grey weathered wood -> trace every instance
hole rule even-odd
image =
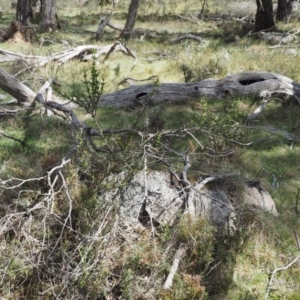
[[[134,27],[136,20],[138,10],[140,2],[140,0],[131,0],[130,3],[125,26],[120,36],[121,37],[127,39],[129,39],[130,36]]]
[[[19,104],[30,104],[34,99],[36,95],[32,90],[20,82],[13,76],[9,74],[4,70],[0,67],[0,88],[2,89],[11,95],[17,100]]]
[[[114,51],[120,51],[127,55],[131,56],[136,59],[136,55],[128,47],[124,45],[120,42],[114,42],[116,43],[104,46],[94,45],[86,45],[78,46],[74,48],[65,50],[61,52],[56,53],[50,56],[38,56],[26,55],[0,49],[0,62],[10,62],[23,61],[30,65],[29,67],[23,70],[27,70],[30,68],[38,67],[42,67],[49,63],[54,61],[60,63],[58,64],[63,64],[67,62],[72,59],[80,57],[85,61],[93,58],[93,56],[97,58],[101,55],[105,55]],[[88,54],[94,51],[96,52],[92,54]],[[80,56],[85,55],[82,57]]]
[[[186,103],[192,100],[196,100],[201,98],[222,99],[239,96],[259,96],[265,98],[269,97],[273,94],[286,94],[291,95],[300,101],[300,84],[285,76],[273,73],[263,72],[245,72],[231,75],[219,80],[209,79],[200,82],[188,83],[169,83],[155,84],[137,85],[108,94],[102,96],[99,107],[105,107],[128,108],[146,104],[155,105],[161,103]]]
[[[101,38],[103,34],[105,26],[107,25],[112,16],[112,12],[111,12],[109,13],[105,16],[106,17],[101,18],[96,34],[96,41],[99,41]]]
[[[175,38],[170,41],[172,43],[177,43],[181,41],[186,39],[190,39],[195,40],[201,43],[203,42],[202,38],[198,36],[191,34],[184,34],[182,35],[181,35]]]
[[[171,288],[173,283],[173,279],[176,273],[181,259],[186,255],[187,245],[183,243],[181,243],[178,248],[175,254],[174,258],[170,271],[166,280],[163,286],[163,289],[169,289]]]

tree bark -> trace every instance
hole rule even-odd
[[[278,0],[278,4],[276,17],[277,21],[284,21],[288,23],[290,19],[292,13],[293,7],[292,2],[294,1],[290,0]]]
[[[108,13],[104,18],[101,18],[96,34],[96,41],[99,41],[101,38],[103,34],[105,26],[107,25],[112,16],[112,12]]]
[[[256,31],[268,30],[274,27],[275,26],[273,12],[273,5],[272,0],[256,0],[257,6],[257,10],[255,23],[255,27]]]
[[[268,98],[273,94],[284,94],[291,95],[300,102],[300,84],[295,82],[291,79],[282,75],[265,72],[245,72],[231,75],[219,80],[209,79],[200,82],[188,83],[174,83],[152,84],[134,86],[109,94],[103,95],[99,103],[99,107],[130,108],[143,105],[156,105],[160,103],[185,103],[202,98],[219,99],[224,99],[237,96],[244,96],[248,97],[259,96],[264,98]]]
[[[13,76],[9,74],[4,70],[0,67],[0,88],[2,89],[11,95],[17,100],[19,104],[25,104],[29,105],[34,99],[36,95],[32,90],[20,82]]]
[[[120,36],[121,37],[127,39],[129,39],[132,33],[136,20],[139,4],[139,0],[131,0],[128,12],[128,14],[125,26]]]
[[[16,15],[16,19],[23,25],[25,26],[29,26],[30,24],[30,18],[34,17],[33,16],[33,14],[31,0],[18,0],[17,5]]]
[[[127,108],[131,108],[147,104],[154,105],[165,102],[170,103],[185,103],[202,98],[211,99],[224,99],[239,96],[251,97],[258,96],[267,99],[274,94],[280,94],[291,95],[300,103],[300,84],[285,76],[273,73],[263,72],[241,72],[243,73],[234,74],[218,80],[210,79],[192,83],[178,83],[150,84],[134,86],[102,96],[98,107]],[[30,102],[33,100],[36,94],[29,88],[0,68],[0,88],[7,92],[17,99],[19,103]]]
[[[31,0],[32,2],[32,3],[33,19],[37,21],[40,19],[41,7],[41,1],[43,0]]]
[[[41,7],[41,19],[40,30],[42,33],[47,32],[52,32],[56,27],[56,0],[42,0]]]

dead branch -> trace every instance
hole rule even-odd
[[[63,112],[72,122],[76,127],[81,129],[85,131],[88,135],[95,136],[99,136],[100,134],[99,132],[93,129],[89,126],[79,120],[74,112],[70,109],[59,103],[52,101],[45,102],[41,93],[37,93],[35,100],[44,106],[44,108],[57,110]]]
[[[298,251],[300,251],[300,244],[299,237],[295,229],[292,231],[294,231],[295,239],[296,239],[296,243]]]
[[[94,136],[98,136],[101,134],[84,123],[79,120],[73,110],[57,102],[53,101],[45,101],[43,97],[42,93],[51,87],[51,82],[47,80],[36,95],[31,89],[21,83],[14,77],[10,75],[0,68],[0,87],[12,95],[20,102],[23,100],[28,106],[30,102],[36,101],[42,105],[47,109],[54,111],[56,110],[62,112],[65,116],[71,120],[72,124],[81,129],[85,131],[87,135]],[[9,111],[1,110],[0,113],[6,114],[11,114],[16,111]]]
[[[114,52],[120,51],[129,56],[136,58],[137,57],[133,55],[133,51],[127,49],[130,49],[124,46],[121,42],[117,42],[110,45],[105,46],[91,45],[85,45],[76,47],[72,49],[68,49],[64,51],[56,53],[50,56],[39,56],[25,55],[12,52],[0,49],[0,62],[12,62],[21,61],[30,66],[30,68],[41,67],[53,61],[63,64],[74,58],[80,58],[84,61],[90,60],[93,56],[97,58],[110,52],[112,48]]]
[[[110,23],[109,21],[107,24],[107,26],[118,31],[123,31],[124,28],[122,27],[120,27]]]
[[[112,16],[112,11],[108,13],[105,17],[101,18],[96,34],[96,41],[99,41],[101,38],[103,34],[104,30],[105,27],[111,18]]]
[[[271,274],[271,276],[268,282],[267,289],[265,297],[266,300],[268,300],[269,296],[269,293],[271,289],[271,286],[273,282],[275,276],[277,272],[283,271],[288,269],[289,268],[294,264],[300,259],[300,255],[297,256],[297,257],[293,259],[290,263],[283,267],[275,269]]]
[[[1,108],[0,111],[0,117],[14,116],[21,112],[26,111],[24,110],[33,109],[31,108],[15,109],[11,109]]]
[[[19,104],[27,105],[32,102],[35,97],[36,94],[29,88],[19,81],[13,76],[7,73],[4,69],[0,68],[0,87],[15,98]]]
[[[170,41],[172,43],[177,43],[183,40],[187,39],[191,39],[199,42],[202,43],[203,41],[201,37],[191,34],[182,34],[184,35],[180,35],[180,36],[175,38]]]
[[[211,176],[203,180],[195,186],[195,188],[198,192],[199,191],[208,183],[214,181],[223,179],[237,175],[238,174],[231,173],[227,173],[229,174],[223,174],[219,175]]]
[[[288,269],[289,268],[300,259],[300,255],[297,256],[297,257],[293,259],[290,263],[283,267],[279,268],[273,270],[269,279],[266,290],[265,299],[268,300],[269,296],[269,291],[270,293],[272,283],[277,272],[283,271]],[[300,247],[298,234],[297,233],[295,229],[294,232],[295,238],[296,240],[297,250],[300,251]]]
[[[140,28],[135,28],[137,29],[133,29],[131,32],[132,35],[137,35],[144,36],[155,37],[160,34],[156,31],[152,31]],[[108,21],[106,25],[111,28],[118,31],[122,31],[125,29],[122,27],[120,27],[110,23]]]
[[[0,131],[0,135],[4,136],[5,137],[13,140],[19,142],[22,146],[26,146],[25,145],[24,141],[23,141],[8,134],[1,130]]]
[[[248,115],[247,120],[247,121],[251,121],[259,115],[266,107],[269,99],[264,99],[261,104],[252,114]]]
[[[150,81],[154,79],[158,80],[158,76],[154,75],[152,76],[148,77],[150,78],[142,79],[137,79],[131,78],[129,77],[124,79],[118,83],[118,87],[120,85],[124,85],[126,82],[129,86],[133,85],[129,82],[131,81],[140,82],[146,81]]]
[[[167,289],[171,288],[173,281],[173,279],[177,271],[180,261],[186,254],[186,244],[182,243],[181,243],[178,248],[175,254],[175,255],[171,269],[165,282],[163,286],[163,289]]]
[[[252,126],[248,128],[250,128],[266,131],[277,135],[282,136],[288,140],[289,141],[294,142],[298,142],[300,141],[300,137],[296,136],[297,135],[292,134],[287,131],[283,129],[279,129],[271,126]]]
[[[188,22],[194,23],[198,25],[200,24],[200,23],[199,19],[194,16],[190,11],[189,14],[191,17],[192,18],[185,17],[181,15],[174,15],[177,16],[182,19],[185,20],[190,21]]]

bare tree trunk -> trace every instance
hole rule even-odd
[[[272,0],[256,0],[257,6],[257,10],[255,23],[255,27],[256,31],[268,30],[274,27],[275,26],[273,12],[273,5]]]
[[[41,5],[41,20],[40,31],[43,32],[49,32],[54,31],[52,30],[56,28],[56,0],[42,0]]]
[[[97,31],[96,36],[96,41],[99,41],[101,38],[103,34],[105,26],[107,25],[112,16],[112,12],[108,13],[104,18],[101,18]]]
[[[25,26],[29,26],[30,24],[30,18],[33,17],[32,7],[31,0],[18,0],[17,4],[16,17],[16,18],[21,24]]]
[[[131,0],[128,12],[127,20],[124,28],[120,36],[126,39],[129,39],[134,27],[136,20],[139,4],[139,0]]]
[[[30,0],[32,1],[32,5],[33,19],[36,20],[36,21],[40,19],[41,7],[41,1],[43,0]]]
[[[287,23],[289,22],[293,9],[293,1],[291,0],[278,0],[278,4],[276,18],[279,21],[284,21]]]

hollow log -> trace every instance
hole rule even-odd
[[[264,98],[269,98],[274,94],[283,94],[292,95],[300,103],[300,84],[285,76],[273,73],[263,72],[243,72],[237,74],[231,75],[219,80],[211,79],[207,79],[200,82],[188,83],[167,83],[157,84],[135,85],[109,94],[103,95],[99,103],[99,107],[131,108],[136,106],[149,104],[154,105],[165,102],[170,103],[184,103],[202,98],[217,99],[223,99],[240,96],[244,97],[258,96]]]

